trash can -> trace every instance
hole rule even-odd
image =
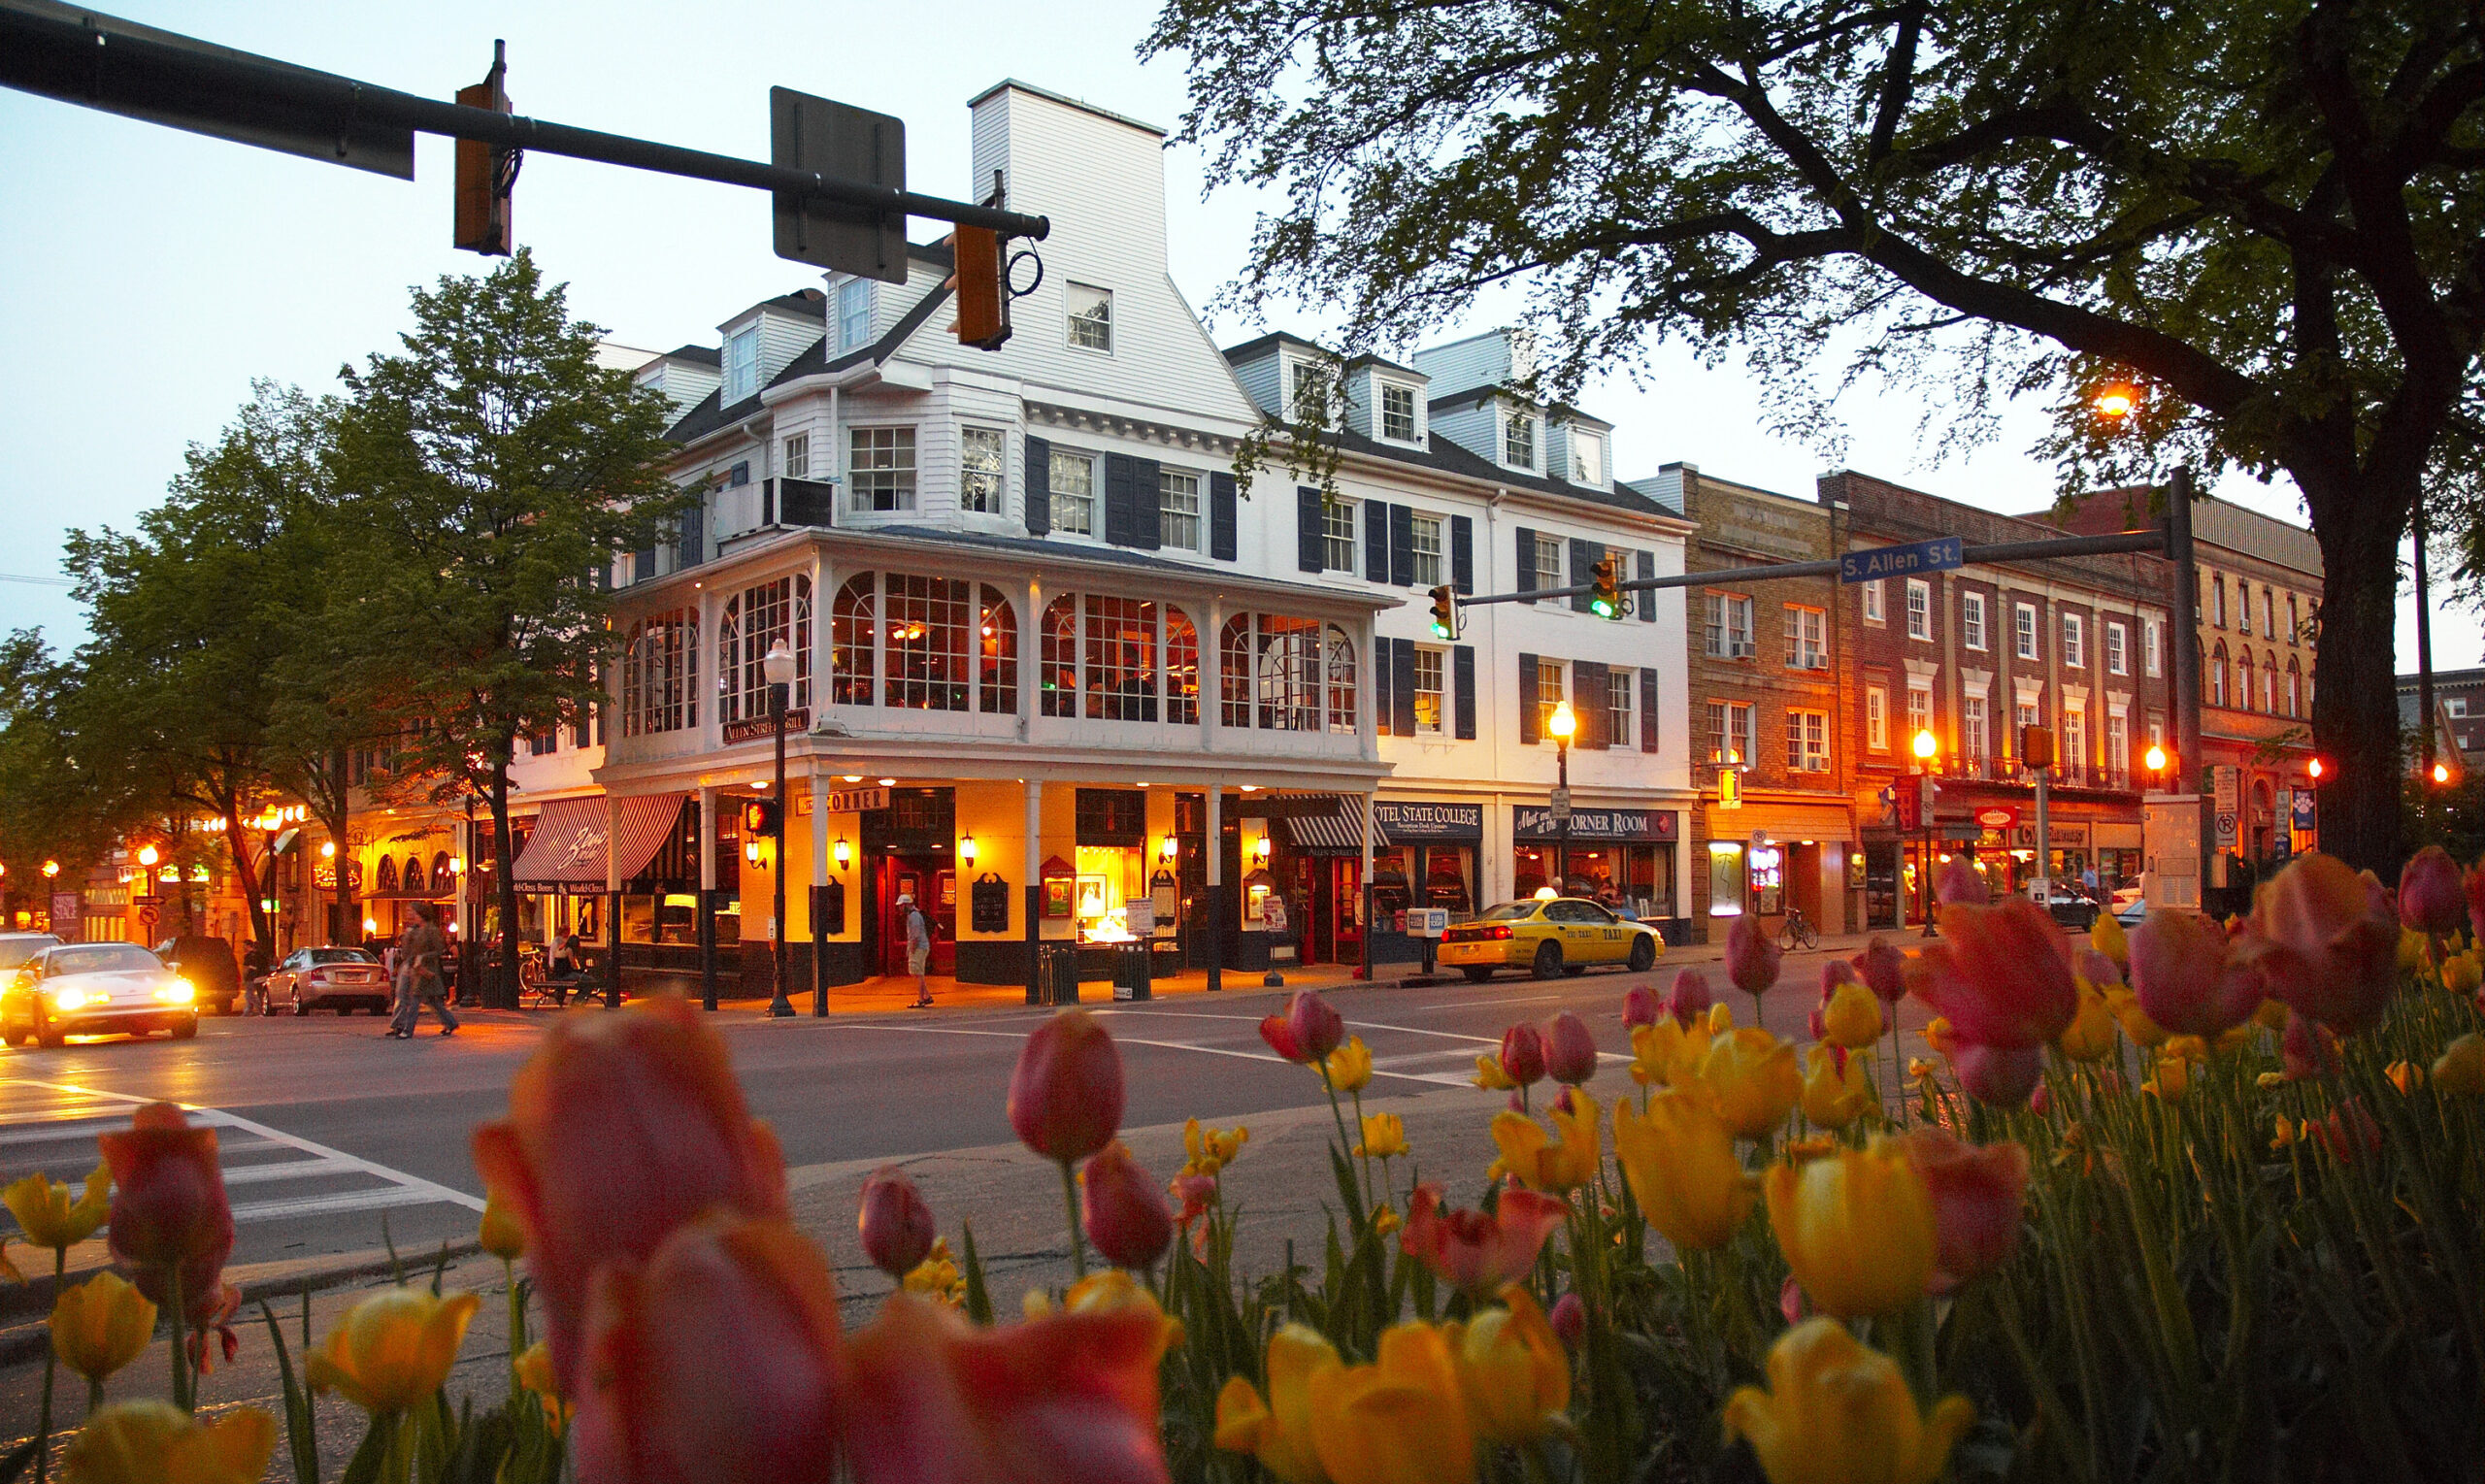
[[[1143,940],[1115,945],[1114,952],[1113,996],[1116,1001],[1146,1001],[1152,999],[1152,955],[1149,943]]]
[[[1039,946],[1042,1003],[1057,1006],[1077,1005],[1079,1001],[1077,961],[1078,945],[1074,941],[1044,942]]]

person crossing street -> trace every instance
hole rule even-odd
[[[388,1035],[395,1039],[412,1039],[421,1006],[428,1004],[441,1021],[441,1037],[453,1036],[460,1025],[447,1003],[447,992],[440,969],[448,945],[435,920],[437,908],[428,903],[417,903],[414,908],[414,917],[398,940],[395,956],[397,1005]]]

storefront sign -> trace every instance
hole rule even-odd
[[[776,723],[774,717],[763,715],[725,721],[722,726],[722,742],[729,744],[771,738],[775,735]],[[784,712],[783,722],[789,735],[809,730],[808,709],[791,709]]]
[[[1477,804],[1377,802],[1374,806],[1374,819],[1392,841],[1481,841],[1483,805]]]
[[[50,893],[50,915],[55,924],[75,923],[81,916],[79,893],[71,891]]]
[[[1570,815],[1569,836],[1573,841],[1672,841],[1678,837],[1678,813],[1671,810],[1574,808]],[[1547,841],[1562,837],[1561,823],[1549,808],[1541,806],[1513,806],[1514,837],[1520,841]]]
[[[2271,841],[2271,855],[2274,862],[2283,863],[2292,855],[2292,827],[2275,829]],[[2279,789],[2276,795],[2276,813],[2279,820],[2290,821],[2292,817],[2294,789]]]
[[[2085,849],[2089,843],[2089,826],[2085,823],[2054,822],[2049,825],[2047,845],[2053,849]],[[2035,848],[2038,843],[2035,827],[2029,823],[2017,827],[2014,842],[2018,847]]]
[[[889,806],[889,789],[878,785],[853,788],[831,790],[826,793],[827,810],[833,813],[856,813],[886,809]]]
[[[2019,816],[2015,806],[1989,806],[1977,810],[1974,815],[1976,823],[1987,831],[2005,831],[2017,824]]]

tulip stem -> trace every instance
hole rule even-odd
[[[103,1406],[105,1399],[105,1391],[103,1379],[99,1378],[89,1378],[86,1414],[89,1419]]]
[[[195,1403],[186,1368],[185,1308],[180,1267],[177,1262],[165,1265],[167,1305],[170,1327],[170,1357],[174,1404],[185,1413],[194,1412]]]
[[[48,1343],[45,1352],[45,1367],[36,1441],[34,1476],[37,1484],[44,1484],[48,1469],[48,1451],[51,1420],[57,1352],[55,1347]],[[54,1247],[55,1257],[54,1288],[55,1303],[65,1279],[66,1246]]]
[[[1060,1161],[1069,1231],[1074,1278],[1084,1278],[1087,1274],[1080,1225],[1078,1194],[1075,1172],[1071,1162],[1067,1159]]]

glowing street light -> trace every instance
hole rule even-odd
[[[2436,762],[2433,769],[2433,780],[2437,785],[2447,784],[2450,779],[2450,772],[2445,763]]]
[[[1930,728],[1919,730],[1912,742],[1912,749],[1915,756],[1928,762],[1938,753],[1938,741]]]
[[[1558,850],[1556,870],[1560,890],[1569,891],[1568,851],[1571,830],[1568,775],[1568,749],[1576,730],[1576,718],[1570,704],[1566,700],[1558,703],[1546,723],[1546,730],[1557,742]]]
[[[2127,384],[2118,383],[2103,389],[2094,400],[2094,407],[2098,413],[2107,418],[2119,420],[2131,414],[2137,408],[2137,392]]]
[[[2325,774],[2325,765],[2323,760],[2316,755],[2307,762],[2307,771],[2310,778],[2317,783]]]
[[[137,860],[141,866],[150,868],[156,865],[161,857],[155,844],[149,843],[142,846],[137,853]]]

